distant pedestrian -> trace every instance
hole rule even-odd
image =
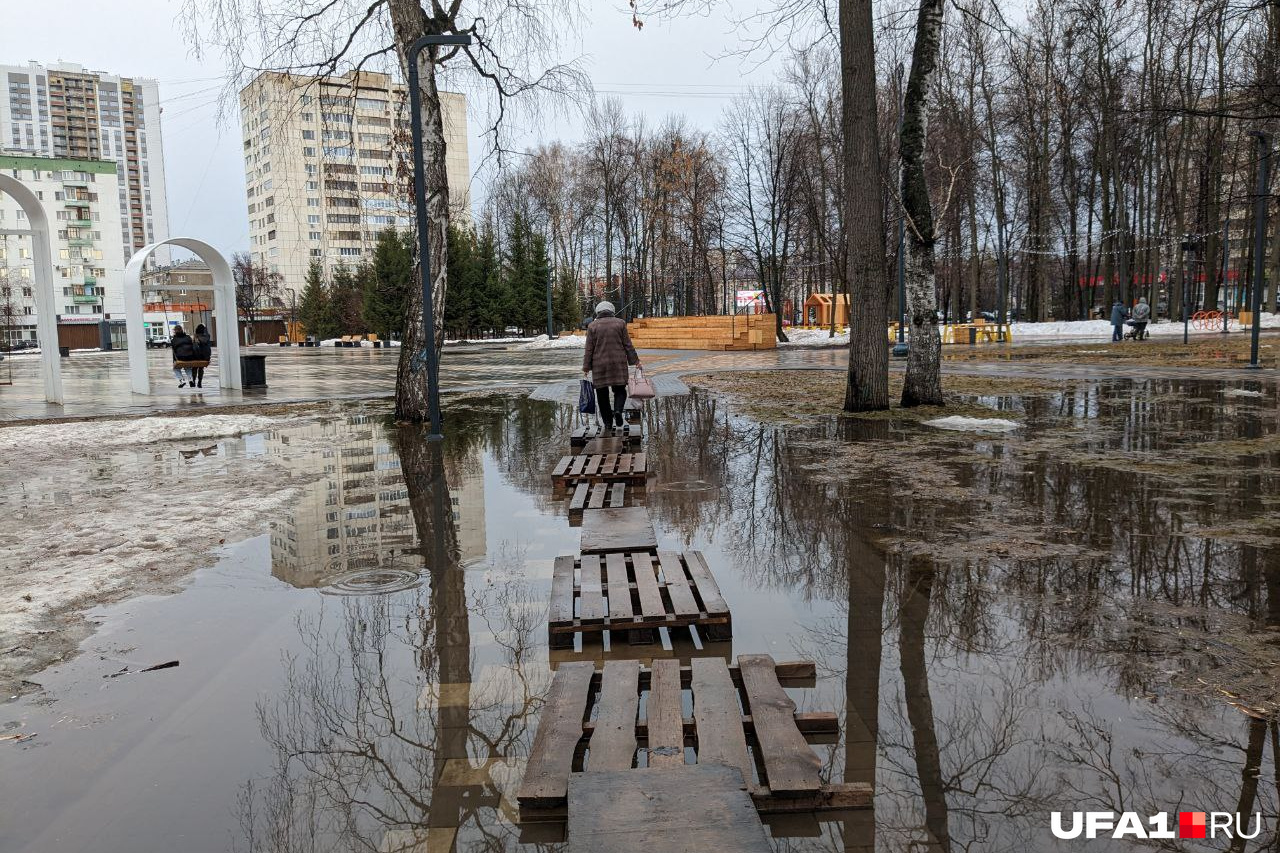
[[[204,372],[211,358],[211,340],[205,325],[200,323],[196,328],[193,338],[194,361],[203,362],[203,366],[199,364],[191,368],[193,383],[195,387],[202,388],[202,383]]]
[[[587,328],[583,367],[584,374],[590,373],[597,397],[598,407],[605,429],[623,426],[623,411],[627,396],[628,366],[640,364],[637,354],[628,334],[626,321],[616,317],[614,305],[606,300],[596,306],[594,319]]]
[[[1133,308],[1131,322],[1134,332],[1134,340],[1142,340],[1146,334],[1145,330],[1151,316],[1151,310],[1146,297],[1140,297],[1138,304]]]
[[[178,387],[183,388],[192,383],[191,368],[184,366],[179,366],[179,362],[187,362],[194,359],[194,342],[181,326],[177,324],[174,328],[170,343],[174,365],[173,370],[174,378],[179,382]]]
[[[1112,342],[1118,342],[1123,341],[1123,332],[1126,315],[1126,311],[1122,302],[1117,298],[1111,310],[1110,322],[1113,327],[1113,335]]]

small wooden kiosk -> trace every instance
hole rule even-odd
[[[849,326],[849,307],[847,294],[834,294],[814,293],[804,302],[805,324],[809,326],[828,327],[832,324],[832,312],[834,307],[836,326]]]

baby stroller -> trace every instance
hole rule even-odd
[[[1129,340],[1144,340],[1150,337],[1147,329],[1148,321],[1127,320],[1126,325],[1131,328],[1124,334],[1124,339]]]

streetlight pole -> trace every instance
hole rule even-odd
[[[435,326],[429,238],[429,223],[426,204],[423,143],[418,58],[423,49],[429,46],[464,46],[473,43],[470,35],[441,34],[422,36],[410,45],[406,55],[409,83],[416,222],[422,284],[424,349],[420,356],[426,369],[427,376],[430,429],[428,440],[439,441],[443,439],[440,408],[438,378],[439,366],[435,343]]]
[[[904,259],[905,237],[905,211],[901,209],[901,201],[897,227],[897,262],[898,308],[897,341],[892,350],[892,356],[901,358],[909,355],[909,347],[905,340],[905,318],[906,312]],[[899,62],[896,68],[896,73],[899,93],[897,129],[900,147],[905,111],[905,90],[903,84],[904,64]],[[835,307],[833,298],[832,310],[834,315]]]
[[[1269,173],[1271,153],[1271,141],[1268,135],[1260,131],[1249,131],[1257,141],[1258,154],[1257,185],[1254,206],[1255,241],[1253,278],[1251,290],[1251,312],[1252,316],[1250,369],[1258,369],[1261,296],[1263,286],[1265,243],[1268,207]]]
[[[1230,289],[1229,282],[1230,224],[1230,216],[1224,221],[1223,232],[1223,253],[1221,271],[1222,314],[1223,323],[1221,333],[1228,334],[1228,306]]]
[[[549,277],[547,284],[546,293],[547,325],[547,335],[549,340],[555,337],[553,318],[552,281],[554,275]]]

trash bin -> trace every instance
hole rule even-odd
[[[971,324],[968,328],[968,343],[971,345],[975,345],[977,341],[977,328]]]
[[[70,346],[58,346],[60,357],[66,358],[70,356]]]
[[[265,355],[240,355],[242,387],[246,389],[252,388],[267,387],[265,371]]]

